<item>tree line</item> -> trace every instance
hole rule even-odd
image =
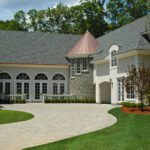
[[[62,4],[64,3],[60,3],[55,7],[50,7],[44,10],[39,10],[33,9],[28,11],[27,13],[21,10],[17,12],[12,20],[0,21],[0,29],[5,30],[11,30],[28,31],[33,32],[31,31],[40,32],[55,32],[69,34],[69,33],[74,34],[83,34],[88,29],[95,37],[99,37],[105,33],[115,29],[136,19],[146,15],[149,13],[149,4],[148,0],[109,0],[107,3],[106,0],[80,0],[79,5],[69,7],[69,6]]]

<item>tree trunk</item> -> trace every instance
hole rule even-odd
[[[144,109],[143,100],[143,96],[144,95],[140,96],[141,106],[141,110],[143,113]]]

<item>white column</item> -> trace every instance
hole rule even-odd
[[[96,103],[100,103],[100,88],[99,84],[96,84]]]

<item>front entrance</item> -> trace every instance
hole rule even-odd
[[[29,99],[29,83],[27,82],[18,82],[17,85],[17,92],[15,93],[19,94],[23,94],[24,95],[25,94],[26,95],[26,99]]]
[[[10,93],[10,82],[0,82],[0,94],[9,95]]]
[[[100,100],[102,104],[110,104],[111,102],[111,84],[108,82],[104,82],[100,84]]]
[[[65,84],[63,83],[53,83],[53,95],[63,95],[65,92]]]
[[[43,83],[45,82],[41,83],[35,83],[35,100],[38,101],[42,100],[42,98],[43,94],[47,94],[47,83]]]

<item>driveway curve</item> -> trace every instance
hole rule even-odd
[[[0,149],[5,150],[21,150],[21,149],[34,146],[48,143],[75,136],[94,131],[110,126],[116,122],[116,118],[110,114],[108,114],[108,110],[112,109],[114,106],[110,105],[86,104],[20,104],[16,105],[3,105],[4,109],[14,110],[18,110],[31,113],[35,115],[33,119],[23,122],[14,123],[10,124],[0,125]]]

